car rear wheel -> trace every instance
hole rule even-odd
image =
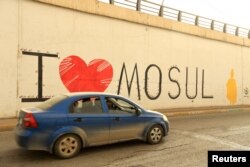
[[[56,142],[54,148],[54,154],[59,158],[64,158],[62,159],[70,158],[78,154],[81,149],[81,142],[79,137],[75,135],[69,134],[68,134],[59,138]]]
[[[163,129],[160,125],[153,125],[149,130],[147,135],[147,139],[148,143],[153,144],[159,144],[157,143],[161,142],[162,139],[164,134]]]

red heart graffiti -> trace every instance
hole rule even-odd
[[[111,65],[108,61],[101,59],[97,59],[93,60],[87,65],[84,60],[83,61],[80,57],[73,55],[72,55],[63,59],[59,67],[59,71],[61,79],[66,88],[71,92],[88,92],[93,91],[102,92],[106,90],[112,80],[113,74],[113,69]]]

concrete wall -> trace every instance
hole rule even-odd
[[[220,106],[250,104],[248,90],[250,86],[249,71],[250,53],[249,40],[181,23],[175,22],[125,9],[89,0],[85,1],[39,0],[47,3],[28,0],[2,0],[0,4],[0,20],[6,20],[6,24],[0,27],[0,47],[3,54],[0,64],[2,80],[0,110],[0,117],[16,116],[17,110],[22,107],[32,106],[59,93],[77,91],[102,91],[116,93],[129,97],[147,108],[171,108],[213,106]],[[65,7],[58,7],[50,4],[60,5]],[[231,71],[235,72],[231,79]],[[123,19],[126,15],[128,19]],[[6,5],[9,9],[5,9]]]
[[[18,28],[19,30],[18,21],[18,5],[17,1],[13,0],[0,0],[0,18],[1,22],[0,31],[0,49],[1,53],[0,70],[0,86],[1,84],[0,91],[0,117],[8,117],[12,116],[16,114],[17,104],[17,70],[18,48]]]

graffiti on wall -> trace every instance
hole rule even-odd
[[[244,97],[249,97],[249,90],[247,86],[246,89],[245,87],[243,91],[244,93]]]
[[[101,59],[97,59],[93,60],[88,64],[86,64],[84,60],[77,56],[73,55],[67,57],[62,60],[59,66],[59,72],[62,82],[69,92],[104,92],[107,88],[111,82],[113,77],[113,69],[111,65],[108,61]]]
[[[163,73],[160,67],[155,64],[149,64],[145,70],[144,79],[144,84],[143,84],[146,97],[151,100],[155,100],[159,98],[161,94],[163,84],[162,83]],[[122,83],[125,83],[126,85],[128,95],[130,95],[132,88],[132,82],[136,83],[136,87],[138,98],[139,101],[141,98],[141,93],[140,76],[142,76],[143,75],[139,75],[138,68],[137,64],[135,64],[131,77],[128,75],[125,62],[123,64],[120,75],[118,86],[118,94],[120,94],[121,87]],[[190,69],[186,66],[185,73],[185,94],[188,99],[193,99],[197,98],[198,94],[199,75],[198,68],[196,68],[195,77],[195,87],[193,91],[192,89],[191,91],[190,84]],[[181,84],[178,80],[176,76],[176,72],[181,74],[181,69],[176,66],[172,66],[168,71],[168,79],[171,83],[177,87],[177,91],[175,92],[169,91],[168,94],[169,98],[174,100],[178,98],[181,94],[182,90],[181,89]],[[149,85],[150,83],[149,78],[149,74],[150,70],[154,70],[158,72],[158,79],[155,79],[155,82],[157,82],[158,89],[156,90],[159,92],[153,92],[155,93],[150,92]],[[202,69],[201,76],[201,88],[200,92],[203,99],[208,98],[213,98],[213,95],[207,95],[205,92],[205,73],[204,69]],[[125,80],[125,82],[121,81]],[[192,95],[190,92],[192,91]]]
[[[197,98],[208,99],[215,98],[212,94],[208,92],[206,83],[205,70],[197,67],[193,68],[188,67],[182,68],[175,66],[170,67],[167,71],[162,70],[157,64],[150,64],[145,67],[143,74],[139,70],[137,62],[134,64],[133,68],[128,70],[125,61],[117,72],[118,76],[117,94],[121,94],[121,88],[125,87],[129,97],[132,91],[138,95],[138,100],[141,100],[143,92],[147,98],[151,100],[155,100],[161,97],[164,84],[163,81],[168,81],[173,89],[168,89],[167,94],[168,98],[173,100],[177,99],[182,95],[188,99],[192,100]],[[113,79],[113,67],[107,60],[101,59],[94,59],[87,64],[81,57],[75,55],[71,55],[63,58],[59,65],[59,74],[62,83],[69,92],[87,92],[91,91],[104,92],[110,85]],[[39,102],[49,99],[43,96],[43,76],[47,74],[43,74],[43,60],[45,57],[50,58],[58,58],[58,54],[53,54],[36,52],[22,51],[22,54],[26,56],[34,56],[35,61],[37,61],[38,80],[36,97],[29,97],[21,96],[21,102]],[[234,69],[231,69],[229,78],[226,84],[226,97],[230,104],[233,105],[237,103],[237,84],[235,77]],[[157,88],[153,91],[149,85],[153,83],[150,80],[152,74],[151,71],[158,74],[156,78],[154,75],[154,83]],[[248,96],[248,88],[244,89],[245,96]],[[180,80],[184,81],[186,83],[182,83]],[[130,73],[127,71],[133,71]]]
[[[234,78],[234,69],[231,69],[230,76],[230,78],[228,80],[226,85],[227,89],[227,98],[231,105],[235,104],[237,101],[237,83],[235,79]]]
[[[37,60],[38,64],[37,66],[38,70],[38,83],[37,92],[37,96],[33,97],[22,97],[21,100],[23,102],[41,102],[47,100],[48,98],[43,96],[43,59],[44,57],[51,58],[58,58],[58,54],[42,53],[38,52],[34,52],[23,50],[22,53],[24,55],[30,56],[34,56],[37,57],[38,61]]]

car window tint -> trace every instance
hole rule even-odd
[[[118,114],[135,114],[136,112],[136,107],[132,104],[131,104],[128,102],[124,100],[117,98],[106,98],[106,102],[108,109],[109,113]]]
[[[72,106],[71,113],[75,113],[90,114],[103,113],[103,112],[100,99],[99,97],[91,97],[87,98],[83,98],[78,100],[74,102]]]

